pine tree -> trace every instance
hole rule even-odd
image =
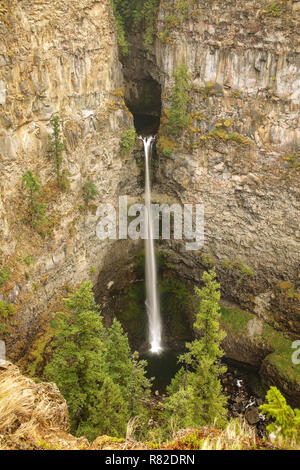
[[[177,374],[168,388],[168,397],[165,403],[165,410],[174,419],[176,404],[179,399],[186,408],[186,415],[181,420],[177,418],[176,427],[186,426],[189,422],[189,426],[200,426],[217,422],[222,424],[226,415],[225,406],[226,398],[222,393],[222,389],[219,377],[226,369],[220,366],[218,361],[223,355],[220,344],[226,334],[220,330],[219,322],[220,318],[220,309],[219,305],[220,297],[220,285],[215,281],[216,273],[212,270],[203,274],[204,286],[201,290],[197,288],[195,290],[200,299],[200,308],[194,324],[196,335],[202,337],[187,344],[187,352],[180,357],[180,361],[184,365]],[[189,390],[189,400],[184,400]]]
[[[89,202],[95,200],[95,199],[99,193],[94,183],[91,179],[88,179],[86,183],[84,184],[83,189],[83,197],[86,205],[88,205]]]
[[[38,199],[41,193],[41,182],[37,176],[36,177],[30,169],[23,174],[22,181],[26,190],[28,190],[29,194],[29,205],[31,213],[31,219],[32,226],[36,226],[39,220],[42,221],[46,221],[45,210],[45,204],[40,202]]]
[[[65,149],[64,143],[62,141],[60,135],[60,120],[58,115],[51,117],[50,123],[52,127],[53,132],[51,136],[49,136],[49,141],[50,151],[54,157],[55,167],[55,171],[57,178],[58,185],[60,189],[65,189],[66,183],[64,180],[63,175],[61,171],[62,161],[62,154]]]
[[[148,362],[144,361],[140,361],[137,353],[131,354],[127,336],[124,332],[119,320],[114,319],[112,326],[108,331],[108,340],[106,343],[106,362],[109,366],[109,374],[113,381],[119,385],[128,406],[130,417],[136,416],[143,412],[143,403],[146,403],[150,395],[150,381],[145,377],[146,372],[145,368]]]
[[[95,395],[93,401],[89,395],[87,405],[85,418],[80,423],[77,430],[77,434],[86,436],[91,441],[97,437],[103,435],[107,435],[117,437],[121,437],[125,436],[127,423],[129,419],[128,407],[122,395],[120,387],[106,374],[101,387]]]
[[[127,423],[131,417],[143,411],[143,401],[149,393],[150,385],[145,376],[145,364],[132,358],[127,337],[124,333],[119,322],[115,320],[109,329],[105,328],[97,306],[94,300],[91,282],[85,282],[76,292],[64,300],[65,311],[57,314],[55,318],[56,331],[54,341],[55,351],[53,357],[45,368],[45,377],[57,384],[68,404],[72,432],[82,435],[86,435],[90,440],[101,434],[107,434],[118,437],[125,435]]]
[[[94,301],[91,282],[85,282],[75,293],[70,295],[68,299],[64,299],[65,312],[56,313],[55,321],[57,329],[54,342],[56,348],[53,358],[47,365],[45,369],[46,379],[55,381],[68,404],[70,416],[71,429],[74,433],[81,422],[90,417],[90,404],[97,401],[97,394],[106,377],[102,351],[105,332],[97,307]]]
[[[189,119],[187,113],[187,106],[189,99],[190,81],[187,66],[183,64],[179,67],[178,67],[174,74],[175,84],[171,100],[171,106],[169,111],[167,127],[167,133],[178,137],[184,128],[188,125]]]

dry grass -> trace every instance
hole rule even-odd
[[[21,375],[19,369],[11,363],[2,361],[0,364],[0,449],[56,449],[83,448],[89,445],[86,439],[73,437],[69,433],[69,424],[67,404],[54,383],[36,383],[32,380]]]
[[[277,450],[281,449],[290,450],[297,450],[300,448],[293,442],[285,442],[281,439],[274,441],[259,438],[256,434],[255,429],[244,422],[235,419],[230,421],[226,428],[222,430],[211,428],[207,428],[184,430],[178,433],[173,441],[162,446],[164,449],[181,450],[269,450]]]
[[[20,436],[26,434],[34,435],[38,434],[38,430],[42,428],[46,428],[50,431],[69,431],[67,406],[58,389],[55,384],[41,383],[37,383],[21,375],[18,368],[6,362],[4,365],[0,366],[0,434],[12,434]]]

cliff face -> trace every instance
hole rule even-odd
[[[69,283],[74,286],[90,276],[90,266],[100,267],[109,245],[99,241],[95,234],[96,222],[95,209],[83,209],[82,187],[89,177],[94,181],[102,202],[115,202],[122,185],[122,193],[126,195],[126,185],[135,183],[135,165],[132,158],[119,155],[119,141],[122,130],[132,124],[132,118],[124,103],[120,89],[123,85],[122,71],[118,56],[117,39],[110,1],[85,0],[74,2],[67,0],[49,1],[26,0],[6,2],[1,10],[0,37],[0,171],[0,269],[7,266],[11,274],[5,285],[1,285],[0,298],[15,304],[17,312],[14,316],[14,328],[10,328],[6,339],[9,352],[24,347],[39,329],[42,321],[53,309],[56,301],[65,295],[65,286]],[[21,181],[23,174],[30,169],[40,178],[48,222],[41,235],[23,221],[28,216],[28,198]],[[55,179],[53,158],[49,153],[48,136],[52,131],[49,121],[51,116],[59,114],[66,150],[63,156],[63,169],[68,172],[69,188],[66,192],[59,191]]]
[[[178,1],[161,2],[158,19],[158,38],[151,53],[146,54],[149,70],[162,86],[163,108],[168,109],[174,83],[174,72],[180,64],[186,64],[190,73],[192,89],[189,107],[191,123],[181,140],[180,149],[173,151],[169,158],[161,157],[158,192],[166,192],[165,188],[182,202],[203,203],[205,208],[205,252],[216,261],[225,297],[249,308],[277,328],[285,329],[295,335],[300,331],[299,288],[299,257],[300,235],[299,227],[300,167],[299,147],[300,143],[299,113],[300,93],[300,50],[299,37],[300,11],[298,2],[276,2],[276,10],[263,0],[247,2],[193,1],[186,12],[178,7]],[[193,274],[197,278],[198,256],[190,255],[195,268]]]
[[[259,333],[253,342],[255,360],[265,383],[274,383],[295,399],[299,391],[299,367],[291,363],[291,341],[273,341],[279,331],[296,340],[300,330],[300,233],[299,229],[300,167],[300,136],[299,115],[300,93],[300,45],[299,41],[300,3],[295,1],[268,2],[264,0],[239,2],[218,0],[185,2],[167,0],[160,2],[157,25],[157,36],[152,47],[143,47],[143,31],[135,31],[128,36],[134,52],[124,60],[126,97],[130,104],[138,95],[143,103],[142,83],[153,79],[162,89],[162,114],[160,134],[167,136],[166,126],[174,85],[174,73],[180,65],[186,64],[190,77],[190,100],[187,107],[190,123],[175,144],[167,140],[166,155],[162,151],[163,145],[159,146],[159,167],[153,197],[156,201],[167,202],[167,196],[173,198],[173,202],[203,204],[205,209],[205,244],[202,252],[187,252],[181,242],[164,242],[164,248],[169,254],[168,260],[180,277],[199,283],[204,269],[216,266],[226,306],[232,309],[233,323],[244,315],[234,308],[237,304],[259,317],[258,324],[266,330],[266,334]],[[228,356],[251,363],[251,354],[246,330],[233,333],[232,324],[226,322],[225,314],[223,325],[229,335],[223,346]],[[267,354],[275,351],[270,364]]]

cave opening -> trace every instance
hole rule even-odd
[[[152,115],[137,113],[133,113],[134,119],[134,124],[137,134],[140,135],[145,136],[156,135],[158,131],[160,123],[160,118],[156,116]]]
[[[133,115],[135,128],[138,135],[148,136],[157,134],[160,124],[160,119],[162,106],[161,97],[161,85],[154,79],[149,76],[147,78],[132,80],[127,83],[125,89],[125,101],[128,108]]]

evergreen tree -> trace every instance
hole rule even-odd
[[[55,320],[56,331],[54,341],[55,351],[53,357],[44,370],[46,378],[55,382],[68,403],[71,427],[72,431],[80,435],[85,434],[90,440],[101,434],[108,434],[119,437],[125,435],[127,423],[131,417],[143,411],[142,398],[149,393],[149,382],[145,377],[144,364],[139,363],[137,368],[136,361],[131,359],[130,350],[127,339],[118,321],[114,321],[110,329],[105,329],[97,306],[94,300],[91,282],[85,282],[76,292],[64,300],[65,311],[57,314]],[[135,373],[138,367],[139,374]]]
[[[120,387],[106,374],[101,387],[93,396],[88,396],[85,419],[81,421],[78,427],[77,434],[86,436],[91,441],[97,437],[103,435],[107,435],[117,437],[123,437],[126,433],[126,428],[129,418],[128,408],[121,391]]]
[[[188,69],[186,65],[182,64],[182,65],[178,67],[174,74],[175,84],[171,100],[171,106],[169,111],[167,127],[167,133],[170,135],[176,136],[178,137],[182,131],[189,123],[189,118],[187,114],[187,106],[189,99],[190,82],[190,78],[188,73]]]
[[[138,357],[138,353],[131,354],[127,336],[123,331],[123,329],[119,321],[114,319],[112,326],[108,331],[108,339],[105,345],[106,347],[105,361],[108,365],[109,369],[109,374],[113,381],[119,385],[128,406],[129,412],[131,417],[136,416],[143,412],[143,402],[146,402],[150,395],[150,381],[145,377],[146,372],[145,368],[148,362],[144,361],[140,361]]]
[[[184,365],[177,374],[168,388],[168,395],[164,407],[170,419],[174,419],[177,428],[188,426],[200,426],[217,422],[222,424],[226,415],[225,405],[227,399],[222,393],[222,389],[219,377],[226,369],[218,364],[218,360],[224,354],[219,346],[226,334],[220,330],[219,322],[220,318],[220,309],[219,305],[220,295],[219,284],[215,281],[216,273],[212,270],[203,274],[204,287],[200,290],[196,287],[196,293],[200,299],[200,307],[194,326],[197,335],[202,337],[187,344],[187,352],[181,356],[180,360]],[[180,412],[178,406],[179,401],[184,411]]]
[[[88,179],[86,183],[84,184],[83,189],[83,197],[86,205],[88,205],[89,202],[95,200],[97,196],[99,193],[94,183],[91,179]]]
[[[91,282],[86,282],[75,293],[70,295],[68,299],[64,299],[65,312],[56,313],[55,322],[57,328],[54,343],[56,348],[53,358],[47,365],[45,369],[46,379],[55,381],[68,404],[72,431],[76,431],[80,423],[90,417],[90,404],[97,401],[97,394],[106,377],[102,351],[105,331],[96,305],[93,296]]]
[[[65,149],[64,143],[62,141],[60,135],[60,120],[58,115],[51,117],[50,123],[52,127],[53,132],[51,136],[49,136],[49,141],[50,151],[54,157],[55,167],[55,171],[57,178],[58,185],[60,189],[65,189],[66,183],[64,180],[63,175],[61,171],[62,161],[62,154]]]
[[[24,187],[28,190],[29,194],[29,205],[31,213],[31,219],[32,226],[36,226],[39,220],[46,221],[45,210],[45,204],[41,203],[38,199],[41,193],[41,183],[38,177],[34,175],[32,171],[28,170],[23,174],[22,180]]]

